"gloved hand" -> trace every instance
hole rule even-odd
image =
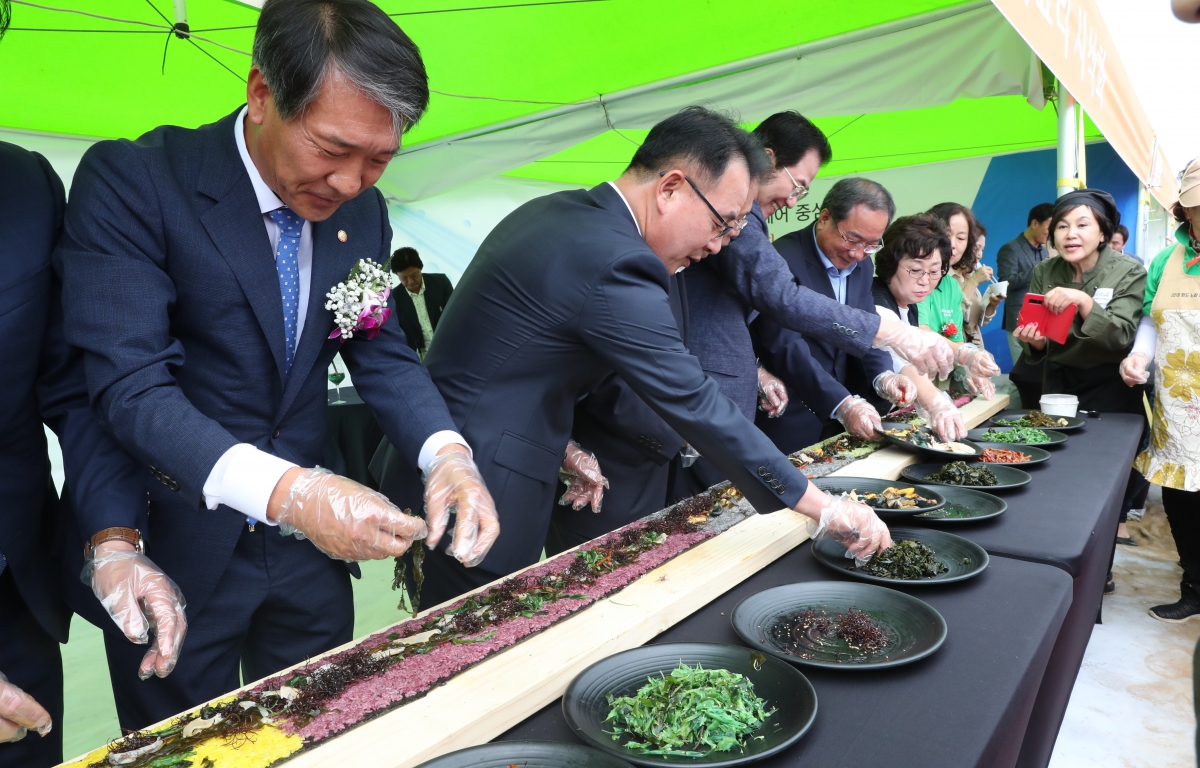
[[[163,679],[175,668],[187,629],[184,596],[174,582],[146,556],[133,550],[127,542],[100,543],[81,573],[81,580],[88,585],[115,623],[130,641],[136,644],[148,644],[151,630],[155,636],[154,645],[146,652],[139,668],[139,677],[144,680],[154,674]]]
[[[759,403],[757,407],[767,413],[769,418],[776,418],[782,415],[786,409],[789,401],[786,388],[782,381],[761,367],[757,367]]]
[[[873,439],[877,438],[882,428],[881,418],[873,406],[860,396],[852,396],[845,399],[836,411],[836,418],[851,435],[866,439]]]
[[[0,744],[18,741],[25,737],[29,729],[33,729],[42,737],[52,730],[52,718],[40,704],[20,688],[8,682],[6,677],[0,672]]]
[[[947,340],[939,334],[886,318],[880,324],[878,333],[872,346],[878,349],[888,348],[895,354],[915,367],[918,372],[933,378],[947,379],[953,370],[954,351]]]
[[[426,538],[426,524],[418,517],[405,513],[393,505],[382,495],[362,485],[320,467],[302,470],[288,488],[286,500],[281,504],[276,518],[281,533],[311,540],[316,547],[331,557],[348,561],[384,559],[399,556],[408,550],[414,540]]]
[[[993,382],[987,377],[975,376],[971,375],[967,369],[962,367],[956,367],[955,376],[962,381],[968,390],[974,394],[981,395],[988,400],[994,399],[996,390]]]
[[[571,505],[577,512],[590,504],[595,514],[600,512],[604,492],[609,486],[608,480],[602,475],[598,461],[594,454],[582,449],[575,440],[570,440],[567,446],[563,463],[559,471],[560,478],[567,486],[567,490],[559,501],[560,505]]]
[[[947,393],[939,391],[936,398],[927,404],[922,404],[919,400],[915,405],[915,409],[918,414],[933,430],[941,440],[946,442],[960,440],[966,437],[967,429],[960,413]]]
[[[464,448],[451,446],[438,453],[428,467],[425,494],[426,517],[429,527],[429,535],[426,545],[432,547],[437,545],[447,526],[451,511],[457,514],[451,543],[447,552],[468,567],[477,566],[484,558],[500,534],[500,526],[494,501],[470,455]]]
[[[1145,384],[1149,378],[1148,368],[1149,364],[1149,357],[1143,352],[1133,352],[1122,361],[1119,367],[1119,372],[1124,382],[1130,387]]]
[[[970,376],[978,378],[986,378],[1000,374],[1000,370],[991,354],[971,343],[963,343],[955,350],[954,359],[955,364],[964,368]]]
[[[813,541],[827,535],[846,547],[845,557],[854,559],[858,565],[864,564],[877,552],[890,547],[892,543],[889,530],[872,509],[863,504],[826,494],[821,508],[819,524],[812,536]]]
[[[898,407],[904,407],[915,401],[917,394],[917,386],[912,380],[902,374],[891,372],[885,372],[876,377],[874,384],[874,389],[879,396],[884,398]]]

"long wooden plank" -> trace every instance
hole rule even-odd
[[[447,752],[487,742],[561,696],[569,682],[587,666],[612,654],[642,645],[808,539],[807,518],[788,509],[769,515],[756,515],[656,568],[608,599],[601,600],[576,615],[462,673],[424,697],[300,755],[288,763],[289,768],[344,766],[358,768],[407,768]]]
[[[754,516],[644,575],[609,599],[605,599],[449,680],[430,694],[296,756],[286,764],[290,768],[335,767],[405,768],[454,750],[486,742],[521,721],[561,695],[572,678],[589,665],[612,654],[642,645],[808,539],[808,519],[788,509],[773,514]],[[901,468],[918,460],[918,455],[895,448],[885,448],[834,474],[896,480]],[[993,402],[977,400],[961,408],[966,425],[974,428],[1008,405],[1008,396],[999,395]],[[357,639],[324,655],[336,653],[359,643]]]

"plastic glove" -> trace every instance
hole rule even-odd
[[[991,354],[971,343],[963,343],[955,350],[954,359],[955,364],[964,368],[970,376],[978,378],[988,378],[999,374],[1000,370]]]
[[[966,437],[967,430],[960,413],[947,393],[939,391],[937,397],[927,406],[918,401],[915,405],[915,409],[918,414],[933,430],[941,440],[945,442],[961,440]]]
[[[933,378],[947,379],[953,370],[954,351],[947,340],[936,333],[895,321],[883,319],[877,336],[872,346],[879,349],[887,348],[899,357],[915,367],[918,372]]]
[[[577,512],[590,504],[595,514],[600,512],[605,488],[609,488],[609,482],[601,473],[599,463],[594,454],[582,449],[574,440],[570,440],[566,449],[564,461],[559,470],[560,479],[567,485],[567,490],[559,501],[560,505],[571,505]]]
[[[151,631],[155,636],[154,643],[144,656],[139,668],[139,677],[146,681],[153,673],[163,679],[175,668],[187,629],[186,600],[176,584],[149,558],[116,542],[105,542],[98,546],[81,573],[81,579],[92,591],[118,627],[132,643],[141,645],[148,644]]]
[[[874,384],[874,388],[877,394],[898,407],[904,407],[914,402],[917,396],[917,385],[906,376],[892,372],[885,372],[876,377]]]
[[[757,407],[765,412],[769,418],[776,418],[782,415],[786,409],[789,400],[785,386],[782,381],[761,367],[757,367],[759,402]]]
[[[42,737],[52,730],[52,718],[39,703],[17,686],[9,683],[4,675],[0,672],[0,743],[19,741],[26,736],[28,730],[33,729]]]
[[[859,566],[866,562],[877,552],[890,547],[892,543],[889,530],[869,506],[826,494],[820,514],[819,525],[811,537],[815,540],[827,535],[846,547],[845,557],[854,559]]]
[[[1119,372],[1124,382],[1130,387],[1147,383],[1149,376],[1148,370],[1149,362],[1148,356],[1141,352],[1133,352],[1122,361],[1119,367]]]
[[[426,516],[429,527],[428,547],[436,546],[448,525],[449,516],[452,512],[457,515],[452,539],[447,552],[468,567],[474,567],[482,561],[500,534],[500,526],[494,501],[470,455],[463,448],[450,448],[436,455],[428,468],[425,495]]]
[[[976,376],[971,375],[967,369],[962,367],[956,367],[955,373],[955,377],[961,380],[969,391],[976,395],[980,395],[989,400],[994,399],[996,390],[993,382],[988,377]]]
[[[873,406],[860,396],[852,396],[845,399],[837,409],[836,418],[851,435],[866,439],[874,439],[882,429],[882,424],[880,416]]]
[[[276,517],[281,534],[309,539],[320,550],[331,557],[348,561],[382,559],[399,556],[409,549],[413,540],[425,538],[427,533],[426,525],[420,518],[405,513],[393,505],[382,495],[362,485],[320,467],[303,470],[291,485]]]

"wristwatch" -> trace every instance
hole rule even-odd
[[[125,541],[133,545],[137,553],[144,553],[145,545],[139,530],[126,527],[115,526],[103,529],[86,542],[84,548],[84,560],[89,560],[93,557],[95,549],[101,544],[110,541]]]

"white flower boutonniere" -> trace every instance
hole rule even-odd
[[[375,338],[392,312],[387,306],[390,290],[387,263],[380,265],[369,259],[362,259],[354,267],[345,280],[328,292],[325,308],[334,312],[335,328],[328,338],[341,338],[343,342],[353,338],[356,332],[365,333],[367,340]]]

